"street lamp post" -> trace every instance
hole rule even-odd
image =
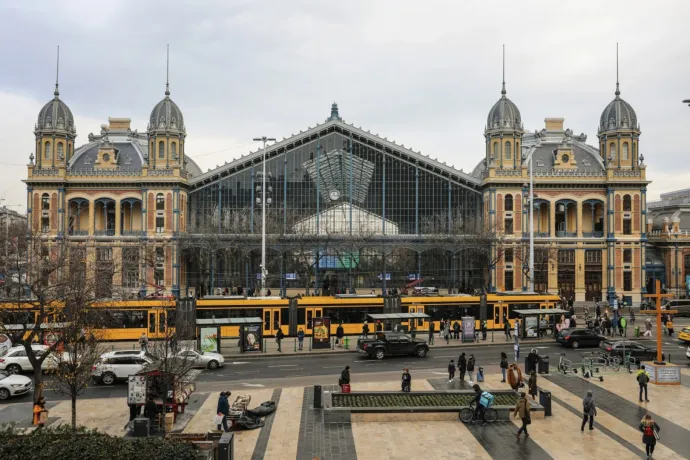
[[[263,142],[263,146],[262,189],[262,241],[261,264],[261,296],[264,297],[266,293],[266,278],[267,274],[266,265],[266,154],[267,142],[271,141],[275,142],[276,138],[269,138],[265,136],[259,138],[254,138],[253,141],[259,142],[259,141]]]

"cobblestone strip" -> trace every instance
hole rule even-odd
[[[545,378],[568,391],[582,398],[588,390],[593,390],[596,406],[638,431],[640,420],[648,412],[660,426],[664,445],[682,456],[686,456],[690,450],[690,431],[661,416],[631,402],[601,387],[592,385],[583,378],[556,374],[551,374]],[[630,391],[634,392],[638,391],[637,385],[631,386]]]
[[[549,460],[553,458],[530,438],[520,442],[516,442],[515,437],[516,429],[514,424],[509,422],[496,422],[485,426],[470,424],[465,425],[469,431],[493,459],[505,460],[507,458],[519,460]],[[450,385],[446,379],[436,379],[428,381],[436,391],[441,391],[448,390],[450,386],[459,386],[463,384],[456,382]]]
[[[312,408],[314,391],[312,387],[305,387],[302,405],[299,435],[297,450],[297,460],[312,460],[316,458],[323,460],[356,460],[357,457],[351,423],[334,423],[324,424],[322,411]],[[338,391],[338,385],[324,385],[322,391]]]
[[[279,403],[282,389],[275,389],[270,399],[276,403],[276,411],[264,418],[264,425],[261,429],[252,455],[251,460],[260,460],[264,459],[271,432],[272,425],[277,412],[280,408]]]

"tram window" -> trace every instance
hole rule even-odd
[[[150,313],[149,316],[149,333],[155,333],[156,331],[155,327],[156,315],[155,313]]]
[[[146,328],[146,318],[147,312],[142,310],[111,310],[107,312],[105,320],[105,326],[115,328]],[[153,314],[154,318],[154,324],[155,322],[155,314]]]
[[[174,311],[169,311],[167,315],[167,323],[168,327],[173,327],[175,326],[176,316],[176,312]]]
[[[500,315],[501,311],[501,307],[499,305],[495,305],[493,306],[494,310],[494,322],[496,325],[500,323],[501,319]]]
[[[311,311],[307,311],[307,328],[310,329],[312,328],[312,324],[313,312]]]
[[[160,312],[162,313],[159,313],[159,332],[163,333],[166,329],[166,326],[165,313]]]
[[[274,311],[273,314],[273,319],[274,329],[279,329],[280,323],[280,312],[278,311]]]
[[[5,325],[14,324],[24,325],[25,324],[30,324],[34,322],[34,318],[33,313],[29,312],[4,312],[0,314],[0,323]]]
[[[270,311],[266,311],[264,314],[264,329],[266,330],[270,330]]]
[[[289,325],[289,309],[287,308],[281,308],[281,325]]]
[[[304,308],[298,308],[297,313],[297,322],[300,326],[301,325],[305,324],[306,320],[306,312]]]

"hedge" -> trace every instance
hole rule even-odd
[[[369,394],[352,393],[348,394],[334,394],[332,397],[332,407],[362,408],[419,407],[459,407],[468,406],[470,402],[474,399],[474,395],[469,393],[448,393],[426,394],[407,394],[403,393],[395,394]],[[518,396],[513,393],[500,393],[495,395],[495,400],[494,405],[499,405],[514,406],[517,402]]]
[[[73,432],[68,425],[62,425],[55,428],[43,428],[21,436],[21,431],[11,425],[0,428],[0,459],[7,460],[75,460],[113,460],[150,459],[154,458],[182,460],[194,460],[198,450],[193,444],[156,437],[140,438],[124,438],[112,436],[93,430],[81,428]]]

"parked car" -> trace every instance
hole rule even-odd
[[[610,340],[606,340],[599,345],[601,349],[611,354],[620,356],[629,355],[636,360],[637,365],[642,361],[652,361],[656,359],[657,355],[657,347],[649,346],[635,341],[625,340],[614,341]],[[662,356],[662,360],[666,357]]]
[[[0,370],[5,370],[11,374],[18,374],[24,372],[33,372],[33,367],[29,360],[26,350],[24,346],[17,346],[5,350],[0,356]],[[53,355],[46,358],[42,363],[41,368],[45,371],[56,367],[57,361]],[[36,344],[31,346],[35,352],[37,357],[42,356],[49,348],[48,346]]]
[[[128,376],[137,374],[145,366],[154,362],[150,358],[143,356],[125,356],[111,356],[102,358],[100,362],[92,367],[92,377],[95,382],[107,385],[111,385],[115,383],[119,380],[126,380]]]
[[[689,360],[690,358],[690,346],[689,346],[686,351],[686,356]]]
[[[357,345],[358,352],[378,359],[382,359],[388,355],[414,355],[420,357],[425,357],[429,350],[428,344],[423,339],[417,338],[413,338],[409,335],[392,332],[377,332],[373,338],[369,339],[359,338]]]
[[[152,361],[157,359],[150,353],[139,350],[115,350],[117,351],[112,351],[101,354],[101,359],[112,357],[130,356],[139,357],[146,357]]]
[[[594,347],[598,347],[600,343],[608,339],[604,336],[600,335],[591,330],[578,328],[576,329],[565,329],[560,332],[557,337],[557,342],[565,346],[570,346],[575,349],[588,346]]]
[[[198,351],[187,349],[182,349],[174,356],[187,360],[192,361],[194,367],[198,367],[212,369],[216,369],[224,365],[224,357],[218,353]]]
[[[14,396],[19,396],[30,392],[33,388],[33,381],[29,378],[22,375],[12,374],[6,371],[0,371],[0,402]]]

